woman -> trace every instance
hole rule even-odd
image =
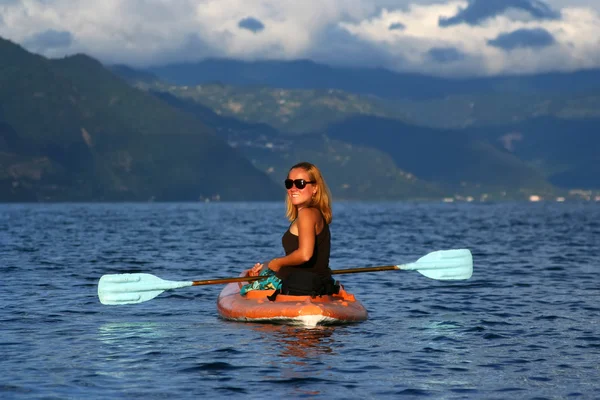
[[[249,271],[249,276],[267,275],[272,277],[246,285],[242,289],[243,294],[249,290],[270,288],[279,289],[282,294],[313,295],[331,294],[336,291],[329,266],[330,246],[330,236],[329,225],[332,220],[330,193],[319,169],[313,164],[306,162],[302,162],[293,166],[289,171],[285,184],[287,191],[286,202],[287,210],[286,214],[291,223],[288,229],[282,237],[282,242],[286,255],[272,260],[265,264],[258,263]]]

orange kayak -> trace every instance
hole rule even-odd
[[[318,296],[314,298],[307,296],[294,296],[278,294],[275,301],[270,301],[267,296],[272,295],[275,290],[250,290],[244,297],[240,293],[240,288],[246,283],[229,283],[222,290],[217,301],[218,312],[223,319],[248,322],[263,322],[310,326],[336,324],[352,323],[366,320],[368,316],[367,310],[353,295],[347,292],[341,287],[339,294]]]

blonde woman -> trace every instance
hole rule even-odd
[[[330,294],[336,291],[329,266],[330,246],[330,234],[329,225],[332,220],[331,198],[330,192],[320,171],[315,165],[307,162],[301,162],[291,167],[284,182],[287,190],[286,203],[287,210],[286,214],[291,223],[288,229],[283,235],[282,240],[285,256],[275,258],[265,264],[257,263],[250,271],[250,276],[269,275],[268,279],[257,281],[242,288],[242,293],[255,289],[278,289],[282,294],[297,295],[315,295]]]

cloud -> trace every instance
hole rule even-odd
[[[58,31],[53,29],[49,29],[42,32],[39,32],[22,42],[25,47],[34,51],[45,50],[51,50],[64,48],[68,48],[73,42],[73,35],[67,31]]]
[[[380,66],[393,70],[452,76],[492,75],[505,73],[534,72],[600,67],[600,0],[327,0],[281,1],[277,0],[104,0],[99,2],[63,0],[0,0],[0,36],[27,46],[31,50],[49,57],[58,57],[79,52],[86,53],[106,63],[122,63],[137,67],[178,62],[193,62],[212,57],[222,57],[249,60],[275,59],[279,60],[308,59],[323,63],[359,66]],[[440,27],[440,18],[445,19],[445,25]]]
[[[257,19],[252,17],[246,17],[238,22],[238,27],[248,30],[254,33],[260,32],[260,31],[264,30],[265,27],[263,23]]]
[[[439,25],[445,27],[465,23],[469,25],[478,25],[487,20],[503,13],[510,9],[520,10],[525,12],[535,19],[559,19],[561,14],[553,10],[546,4],[539,0],[469,0],[468,7],[462,8],[454,17],[439,17]]]
[[[465,59],[465,54],[453,47],[437,47],[429,50],[427,53],[432,60],[436,62],[443,63],[448,63]]]
[[[358,38],[386,52],[391,56],[388,68],[403,71],[414,71],[436,75],[453,76],[483,76],[510,73],[530,73],[600,67],[600,15],[593,9],[564,7],[560,9],[561,19],[531,19],[516,18],[510,13],[502,13],[480,25],[458,24],[441,27],[439,23],[440,16],[457,14],[472,3],[457,0],[423,5],[414,4],[404,9],[382,10],[379,14],[356,23],[339,23],[342,27]],[[401,31],[389,31],[389,24],[400,20],[406,27]],[[516,31],[520,32],[506,39],[501,35]],[[500,45],[507,47],[513,46],[514,51],[506,52]]]
[[[400,22],[394,22],[390,24],[388,28],[390,31],[393,30],[403,30],[405,29],[405,25]]]
[[[388,52],[373,45],[371,43],[353,35],[349,32],[336,25],[329,25],[314,39],[322,44],[315,47],[309,51],[305,58],[308,58],[317,62],[325,63],[333,65],[378,67],[390,65],[396,57],[391,56]]]
[[[500,34],[497,38],[488,41],[489,45],[506,50],[512,50],[517,48],[536,47],[544,47],[552,45],[556,42],[554,37],[546,30],[539,28],[533,29],[519,29],[513,32]]]

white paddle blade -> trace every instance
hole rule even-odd
[[[468,279],[472,276],[473,270],[473,261],[471,252],[467,249],[454,249],[450,250],[441,250],[432,252],[422,257],[413,263],[396,266],[400,269],[405,270],[415,270],[429,278],[439,280],[461,280]]]
[[[116,305],[135,304],[144,302],[152,299],[165,291],[161,290],[158,290],[156,291],[151,291],[131,293],[99,293],[99,299],[102,304],[107,305]]]
[[[105,275],[100,278],[98,285],[98,296],[101,303],[107,305],[112,305],[135,304],[151,300],[166,290],[183,287],[192,286],[193,282],[185,282],[167,281],[150,274],[142,273],[133,273],[131,274],[121,274]]]

